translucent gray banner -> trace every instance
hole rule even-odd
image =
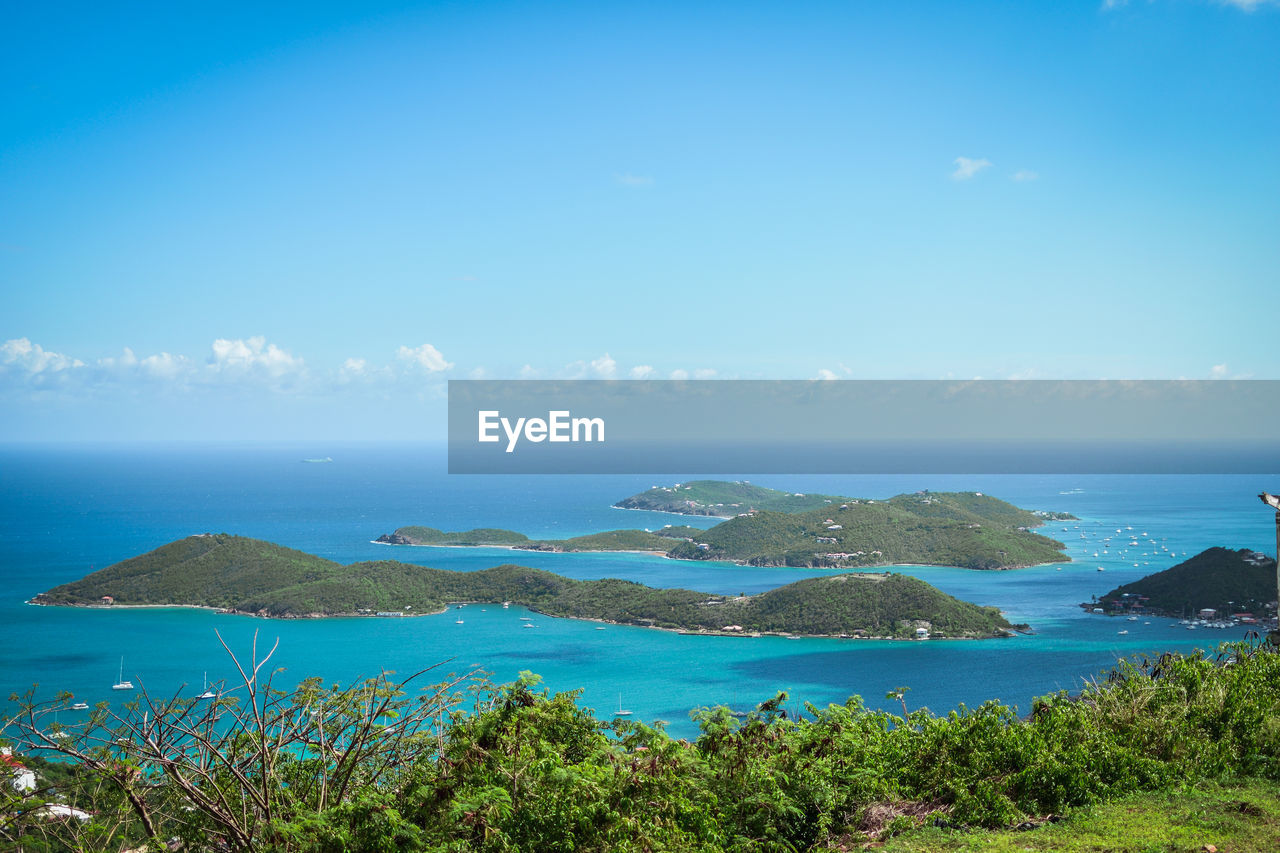
[[[1280,382],[1269,380],[1195,381],[758,381],[453,380],[449,382],[449,471],[453,473],[1267,473],[1280,471]]]

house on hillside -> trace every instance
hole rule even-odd
[[[36,787],[36,780],[35,773],[13,757],[8,747],[0,748],[0,764],[10,776],[13,789],[21,793],[33,791]]]

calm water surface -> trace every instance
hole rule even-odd
[[[65,688],[89,703],[110,698],[121,655],[127,678],[163,694],[233,674],[214,632],[246,654],[256,631],[266,647],[280,639],[275,659],[288,683],[314,674],[341,683],[386,669],[405,674],[442,662],[444,671],[488,670],[499,682],[533,670],[554,690],[582,689],[582,704],[608,713],[621,702],[643,720],[666,720],[674,734],[694,735],[690,709],[720,702],[743,708],[787,689],[793,702],[835,703],[860,693],[870,706],[892,708],[884,692],[909,685],[908,703],[939,711],[996,698],[1024,709],[1036,694],[1077,687],[1122,656],[1240,639],[1235,631],[1185,631],[1162,619],[1129,623],[1088,615],[1077,604],[1214,544],[1273,551],[1273,522],[1255,494],[1278,483],[1276,476],[743,476],[777,488],[877,498],[920,489],[984,491],[1027,508],[1072,511],[1081,521],[1047,525],[1042,531],[1066,543],[1073,562],[1006,573],[932,567],[900,568],[960,598],[998,606],[1015,622],[1031,622],[1036,634],[1007,640],[903,642],[682,636],[668,632],[548,618],[514,608],[471,606],[447,615],[402,619],[263,620],[184,609],[88,610],[26,606],[34,594],[194,532],[226,532],[269,540],[343,562],[391,558],[463,572],[514,561],[578,578],[615,577],[722,593],[757,592],[823,572],[673,561],[646,555],[549,554],[491,549],[389,548],[369,541],[406,523],[454,529],[496,525],[546,539],[611,529],[681,523],[709,526],[716,521],[611,509],[611,502],[654,485],[696,476],[450,477],[439,446],[336,445],[168,446],[150,447],[0,447],[0,681],[4,696],[38,684],[42,696]],[[1127,535],[1148,533],[1177,556],[1140,556],[1145,547],[1093,558],[1117,527]],[[302,464],[301,459],[327,456],[332,464]],[[522,628],[528,614],[537,628]]]

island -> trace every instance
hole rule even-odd
[[[784,510],[759,508],[756,504],[706,530],[680,525],[655,530],[618,530],[561,540],[533,540],[518,532],[491,528],[450,533],[423,526],[402,527],[375,540],[386,544],[488,546],[551,551],[654,551],[674,559],[730,561],[748,565],[844,569],[908,564],[951,566],[984,570],[1009,569],[1070,560],[1062,543],[1033,532],[1047,521],[1073,518],[1069,514],[1026,510],[979,492],[920,492],[879,500],[782,493],[740,482],[700,481],[690,484],[700,503],[687,514],[706,515],[700,510],[721,509],[722,501],[702,503],[711,498],[757,496],[765,506],[804,502]],[[618,503],[634,509],[671,506],[656,501],[651,490]]]
[[[658,589],[619,579],[579,581],[537,569],[508,564],[473,572],[453,572],[393,561],[374,561],[342,565],[321,557],[260,540],[222,533],[190,536],[39,594],[33,604],[74,606],[196,606],[270,617],[393,616],[439,613],[452,604],[506,602],[549,615],[690,632],[736,635],[769,633],[828,637],[937,638],[985,638],[1006,636],[1027,626],[1011,625],[996,609],[961,601],[914,577],[890,573],[859,573],[807,579],[755,595],[727,596],[682,589]]]
[[[726,518],[750,511],[804,512],[823,508],[829,504],[846,502],[847,498],[830,495],[786,492],[752,484],[748,481],[699,480],[665,486],[654,486],[649,490],[618,501],[614,506],[618,508]]]
[[[729,518],[753,512],[765,511],[801,513],[824,509],[833,504],[876,504],[875,500],[810,493],[794,493],[756,485],[743,481],[697,480],[665,486],[653,486],[648,490],[618,501],[613,506],[617,508],[662,512],[675,514]],[[1031,513],[1026,522],[1033,525],[1048,521],[1075,520],[1074,515],[1064,512],[1018,510]],[[938,496],[942,493],[931,493],[926,490],[915,494]],[[955,494],[983,495],[975,492]]]
[[[1201,617],[1217,619],[1232,618],[1247,622],[1264,620],[1277,595],[1276,561],[1263,553],[1244,549],[1234,550],[1223,547],[1211,547],[1172,567],[1120,586],[1084,606],[1112,614],[1131,613],[1186,619]]]

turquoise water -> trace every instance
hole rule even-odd
[[[234,674],[214,630],[245,655],[256,631],[262,647],[281,641],[274,661],[288,684],[311,674],[342,683],[386,669],[405,675],[437,663],[443,672],[482,668],[502,682],[530,669],[555,690],[583,689],[582,703],[607,713],[621,702],[643,720],[666,720],[674,734],[692,735],[689,709],[718,702],[743,708],[787,689],[792,704],[842,702],[852,693],[887,709],[886,690],[909,685],[908,704],[939,711],[996,698],[1026,709],[1033,695],[1077,687],[1124,655],[1211,644],[1243,635],[1225,631],[1187,632],[1162,619],[1127,624],[1087,614],[1077,604],[1211,545],[1274,549],[1272,516],[1257,501],[1258,490],[1276,485],[1276,476],[749,476],[756,483],[797,490],[875,497],[922,489],[977,489],[1029,508],[1071,511],[1082,520],[1043,528],[1066,543],[1075,562],[1003,573],[931,567],[901,567],[958,597],[1001,607],[1013,622],[1031,622],[1036,634],[1002,641],[885,642],[845,640],[701,637],[543,617],[514,608],[472,606],[443,615],[401,619],[262,620],[186,609],[92,610],[33,607],[23,603],[37,592],[194,532],[223,531],[263,538],[344,562],[389,557],[445,569],[474,570],[513,560],[579,578],[622,577],[649,584],[730,593],[759,591],[823,572],[673,561],[647,555],[542,554],[490,549],[391,548],[369,541],[404,524],[420,523],[446,529],[501,525],[538,537],[564,537],[606,529],[691,522],[688,518],[615,510],[612,501],[655,484],[693,478],[688,472],[667,477],[458,477],[445,474],[442,449],[434,446],[256,445],[130,448],[0,447],[0,685],[3,696],[38,684],[41,696],[65,689],[87,702],[122,698],[109,689],[124,655],[126,677],[154,692],[168,693]],[[1144,547],[1093,559],[1100,537],[1130,525],[1180,556],[1140,557]],[[300,459],[327,456],[333,464],[300,464]],[[537,628],[522,628],[528,614]]]

